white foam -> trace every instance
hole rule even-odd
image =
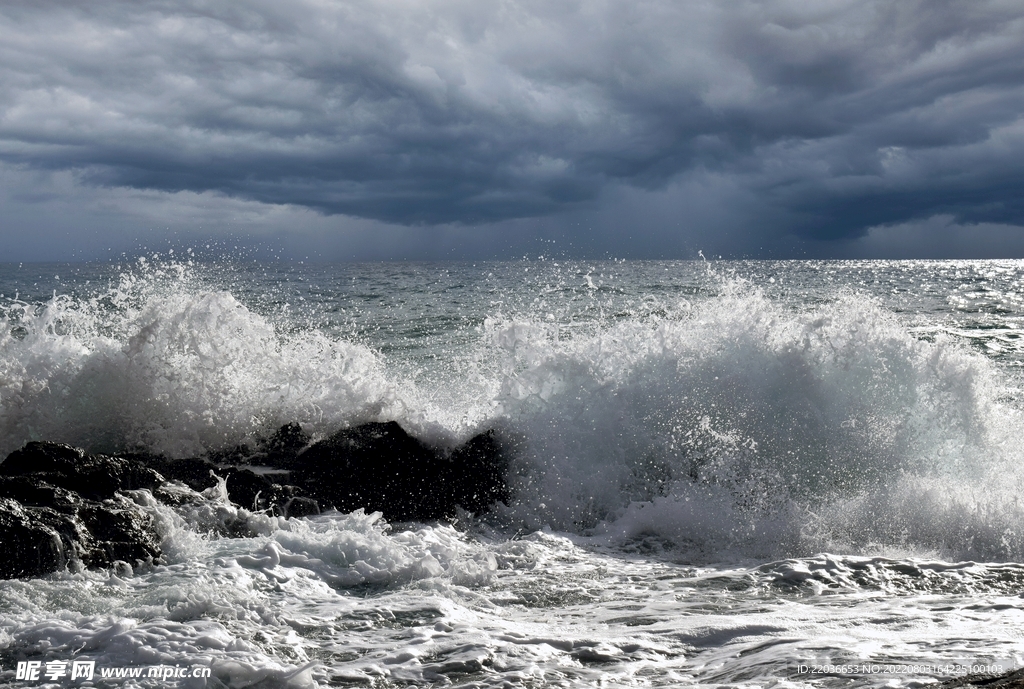
[[[425,363],[391,362],[364,345],[249,310],[231,294],[194,278],[187,266],[148,267],[124,274],[117,285],[91,298],[57,296],[42,306],[12,305],[0,334],[0,455],[33,438],[64,441],[98,450],[119,450],[139,446],[175,457],[236,445],[293,420],[320,436],[361,421],[394,419],[421,436],[447,444],[489,424],[499,424],[516,444],[513,504],[497,509],[492,522],[530,530],[546,527],[631,541],[651,534],[710,556],[726,551],[772,557],[832,550],[862,554],[886,550],[998,559],[1024,557],[1024,519],[1015,501],[1021,487],[1020,414],[1005,402],[1010,392],[992,361],[939,334],[920,341],[906,324],[864,295],[840,291],[824,304],[774,302],[748,281],[710,277],[706,296],[643,298],[636,308],[604,315],[594,304],[583,321],[547,303],[484,319],[476,342],[453,344],[421,389],[405,371]],[[195,515],[189,529],[224,522],[225,514]]]
[[[5,454],[31,439],[62,441],[99,450],[119,450],[138,446],[174,457],[196,455],[210,449],[238,444],[287,422],[298,421],[311,431],[331,432],[341,425],[385,414],[397,395],[377,356],[367,348],[310,331],[282,334],[267,318],[251,312],[228,292],[197,288],[184,267],[123,275],[118,286],[89,300],[58,296],[41,306],[23,305],[17,315],[18,331],[8,322],[0,331],[0,454]]]
[[[1017,500],[1021,486],[1021,450],[1014,440],[1024,429],[1020,413],[999,401],[1006,392],[991,362],[948,339],[917,341],[900,321],[864,296],[843,292],[833,303],[799,311],[775,304],[746,282],[724,283],[722,295],[657,317],[609,324],[594,335],[562,339],[547,325],[520,320],[488,322],[490,343],[507,354],[500,406],[524,441],[518,502],[503,517],[534,529],[546,524],[563,531],[613,533],[623,541],[655,533],[684,547],[712,554],[735,550],[754,556],[809,553],[829,548],[862,553],[885,545],[950,557],[1021,558],[1024,517]]]
[[[241,566],[261,571],[270,578],[288,577],[282,568],[306,569],[333,587],[350,587],[364,584],[396,585],[412,581],[442,576],[459,585],[486,583],[498,568],[494,556],[484,549],[468,542],[463,535],[450,526],[425,527],[417,530],[392,533],[379,512],[368,514],[359,510],[347,515],[331,514],[312,519],[282,521],[281,526],[254,555],[236,558]]]
[[[495,420],[520,451],[513,466],[518,498],[466,534],[445,525],[390,528],[375,513],[330,514],[306,520],[283,520],[232,507],[220,485],[172,510],[140,490],[131,495],[156,517],[168,565],[0,582],[0,650],[6,659],[94,659],[101,665],[207,665],[224,686],[327,686],[333,683],[592,686],[605,684],[804,686],[794,664],[818,658],[923,663],[1024,658],[1019,637],[1021,565],[938,562],[933,558],[1021,560],[1024,517],[1019,507],[1021,421],[997,368],[942,336],[924,343],[876,303],[851,293],[806,309],[774,303],[743,281],[716,283],[720,292],[685,303],[656,303],[570,328],[541,309],[488,320],[478,340],[439,365],[444,394],[417,389],[370,349],[319,333],[288,327],[241,307],[230,293],[192,283],[184,274],[130,277],[95,301],[58,298],[22,319],[27,335],[0,334],[0,437],[12,445],[35,437],[117,448],[136,442],[176,455],[230,445],[293,419],[321,432],[368,418],[396,418],[414,430],[457,435],[464,421]],[[938,676],[920,673],[863,679],[872,686],[920,686]],[[288,381],[296,388],[273,396],[265,386]],[[14,681],[11,664],[0,669],[2,681]],[[695,566],[693,561],[726,560],[724,566]]]

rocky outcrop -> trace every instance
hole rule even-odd
[[[448,454],[411,436],[397,422],[371,423],[340,431],[309,448],[287,463],[291,470],[291,481],[320,504],[346,512],[361,508],[371,511],[381,511],[386,519],[394,521],[447,519],[455,516],[458,507],[480,513],[496,501],[508,501],[509,491],[506,481],[508,462],[493,431],[476,436],[465,445]]]
[[[77,527],[71,519],[47,509],[32,510],[9,498],[0,498],[0,541],[4,555],[0,559],[0,578],[6,579],[39,575],[61,569],[66,565],[73,554],[68,552],[69,547],[73,547],[74,539],[67,538],[68,532],[74,533]]]
[[[251,511],[266,511],[279,516],[297,516],[289,514],[287,507],[298,493],[296,488],[288,484],[288,472],[282,471],[259,473],[249,468],[219,464],[205,458],[193,458],[170,460],[152,457],[151,464],[169,480],[179,481],[195,491],[203,491],[216,486],[219,480],[225,480],[229,500],[236,505]]]
[[[296,423],[291,423],[283,426],[276,432],[268,438],[258,443],[251,463],[257,463],[269,466],[279,466],[291,461],[310,444],[310,436]]]
[[[155,488],[166,480],[156,471],[128,457],[113,457],[102,455],[89,455],[82,449],[63,444],[46,442],[30,442],[22,448],[11,453],[0,466],[0,475],[26,477],[38,483],[65,488],[73,491],[85,499],[100,500],[113,497],[118,491]]]
[[[500,502],[507,503],[511,497],[511,490],[509,485],[510,449],[500,441],[496,431],[489,430],[471,438],[466,444],[454,450],[451,455],[450,460],[454,468],[452,491],[452,498],[455,503],[470,512],[477,513],[485,512],[494,504]]]
[[[478,514],[497,502],[509,500],[507,453],[493,430],[478,435],[462,446],[446,452],[410,436],[398,423],[368,423],[341,431],[310,446],[308,436],[296,423],[287,425],[252,449],[240,448],[207,457],[172,460],[140,453],[106,456],[59,443],[30,442],[0,463],[0,573],[0,578],[35,576],[58,570],[75,562],[95,568],[160,561],[160,539],[151,516],[125,492],[146,489],[165,505],[178,506],[224,494],[218,489],[204,496],[199,494],[222,483],[231,503],[246,510],[288,517],[317,515],[324,509],[381,511],[389,521],[451,519],[460,508]]]
[[[80,562],[88,567],[108,567],[119,561],[134,564],[157,561],[160,555],[159,538],[150,515],[119,491],[156,487],[164,482],[163,476],[151,469],[129,459],[87,454],[80,449],[61,444],[34,442],[11,454],[0,466],[0,547],[6,555],[0,559],[0,578],[34,576],[58,570],[73,562]]]
[[[288,484],[288,472],[272,474],[261,474],[245,468],[233,467],[223,472],[226,482],[227,493],[231,502],[251,511],[270,511],[281,516],[287,516],[287,504],[298,492],[296,487]]]

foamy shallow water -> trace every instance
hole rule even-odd
[[[691,566],[540,532],[500,543],[468,538],[445,526],[382,534],[359,515],[314,519],[309,532],[274,531],[265,538],[209,541],[193,559],[122,578],[91,572],[0,585],[4,658],[91,659],[103,666],[202,665],[212,667],[211,686],[548,686],[833,685],[916,686],[942,673],[923,671],[928,665],[998,664],[1009,670],[1024,657],[1021,588],[1024,566],[824,555],[753,566]],[[800,666],[876,667],[878,674],[814,675]],[[345,553],[366,558],[344,566]],[[162,686],[161,681],[140,681],[139,686]]]
[[[1024,268],[1013,262],[655,264],[562,264],[546,261],[477,265],[322,266],[139,264],[127,267],[7,267],[0,271],[0,448],[5,453],[32,439],[64,440],[99,452],[142,448],[178,457],[232,447],[294,420],[319,436],[351,423],[392,419],[434,444],[454,445],[482,428],[496,427],[514,450],[514,500],[479,519],[465,514],[456,525],[387,525],[377,516],[358,513],[289,521],[248,514],[258,538],[220,538],[209,535],[238,509],[216,501],[174,511],[136,493],[161,523],[167,564],[128,572],[67,572],[36,580],[0,583],[0,680],[17,687],[16,662],[89,659],[101,667],[203,666],[212,678],[95,680],[126,686],[683,686],[920,686],[969,665],[1020,665],[1024,547],[1018,371]]]

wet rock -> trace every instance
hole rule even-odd
[[[217,465],[255,465],[282,468],[287,468],[291,466],[295,458],[310,442],[310,437],[299,424],[293,422],[282,426],[268,437],[257,438],[253,445],[244,444],[211,452],[206,456]]]
[[[237,506],[252,511],[268,511],[283,516],[285,503],[296,495],[297,488],[287,485],[288,472],[275,472],[265,475],[246,467],[219,465],[206,458],[187,458],[172,460],[161,459],[156,466],[160,473],[168,479],[182,483],[194,491],[200,492],[216,486],[219,479],[225,480],[229,500]],[[153,492],[164,504],[178,505],[188,501],[187,497],[165,486]]]
[[[362,507],[369,511],[381,511],[389,520],[439,519],[448,516],[448,499],[437,490],[439,484],[447,488],[451,471],[450,463],[439,464],[437,452],[408,434],[395,422],[366,424],[343,430],[312,446],[297,458],[297,466],[292,473],[292,480],[321,504],[331,505],[340,511],[349,512]]]
[[[289,499],[284,506],[284,516],[290,518],[294,518],[318,515],[321,511],[319,505],[316,500],[306,497],[299,496]]]
[[[205,458],[186,458],[171,460],[162,459],[154,465],[161,475],[170,480],[180,481],[195,491],[202,491],[217,485],[218,465]]]
[[[151,517],[135,503],[121,495],[118,491],[156,488],[165,481],[160,474],[132,459],[86,454],[83,450],[62,444],[34,442],[12,453],[0,466],[0,551],[13,554],[0,569],[0,578],[35,576],[58,570],[77,560],[91,567],[106,567],[118,560],[137,563],[155,561],[160,557],[159,538]]]
[[[254,453],[237,449],[227,453],[234,459],[252,460],[252,467],[219,464],[207,458],[169,459],[141,453],[112,456],[88,454],[81,449],[59,443],[33,442],[10,454],[0,465],[0,551],[10,556],[0,559],[0,578],[35,576],[60,569],[77,560],[90,567],[134,567],[140,563],[160,561],[160,539],[150,515],[124,493],[145,488],[164,504],[178,506],[214,499],[198,492],[216,487],[222,479],[229,499],[239,507],[294,518],[319,514],[323,505],[349,512],[359,508],[381,512],[391,521],[450,519],[460,508],[481,513],[498,501],[509,501],[508,460],[500,439],[493,431],[482,433],[450,453],[413,438],[396,422],[366,424],[343,430],[309,447],[307,434],[296,424],[289,424],[258,444]],[[241,518],[238,535],[249,535]],[[256,462],[278,470],[258,469]]]
[[[251,511],[262,511],[269,510],[275,514],[284,514],[283,505],[292,498],[296,488],[272,481],[266,476],[244,468],[231,467],[222,472],[226,479],[226,485],[228,496],[232,503]]]
[[[200,492],[216,486],[219,480],[224,480],[228,498],[236,506],[252,511],[267,511],[279,515],[284,515],[284,504],[296,494],[297,489],[286,482],[288,472],[277,472],[266,475],[245,467],[219,465],[205,458],[188,458],[173,460],[161,460],[157,466],[160,473],[170,480],[180,482],[193,491]],[[154,496],[166,504],[178,505],[191,501],[189,495],[173,489],[169,483],[154,491]]]
[[[72,491],[49,484],[25,475],[19,476],[0,476],[0,496],[15,500],[24,506],[45,507],[52,508],[59,511],[74,511],[82,502],[82,497]]]
[[[310,436],[296,423],[290,423],[283,426],[271,436],[257,445],[260,463],[270,467],[287,468],[294,466],[295,460],[299,453],[310,443]]]
[[[160,557],[160,542],[151,516],[129,500],[119,496],[99,503],[86,503],[78,510],[78,516],[89,531],[88,549],[82,554],[82,559],[88,567],[107,567],[120,560],[132,563],[151,562]]]
[[[158,472],[128,458],[86,454],[82,449],[63,444],[46,442],[30,442],[20,449],[13,452],[0,465],[0,476],[24,476],[33,480],[73,491],[86,499],[99,500],[113,497],[116,492],[125,490],[152,489],[162,484],[165,480]]]
[[[65,505],[57,509],[39,506],[26,506],[10,498],[0,498],[0,547],[9,557],[0,558],[0,578],[36,576],[60,570],[76,559],[91,568],[107,567],[119,560],[135,563],[152,563],[160,558],[160,541],[150,515],[129,500],[119,496],[101,503],[80,500],[70,509]]]
[[[152,492],[155,499],[163,504],[175,507],[179,507],[183,505],[197,505],[208,501],[207,497],[180,482],[170,481]]]
[[[507,449],[503,446],[494,430],[489,430],[471,438],[466,444],[456,449],[451,456],[453,466],[455,489],[455,499],[458,505],[470,512],[481,513],[497,502],[507,503],[512,495],[508,484],[509,458]]]
[[[359,508],[382,512],[387,519],[395,521],[448,519],[454,517],[459,507],[476,512],[482,511],[498,500],[508,500],[507,472],[508,462],[493,431],[479,435],[449,455],[411,436],[396,422],[366,424],[337,432],[327,439],[313,445],[297,457],[290,480],[322,505],[330,505],[341,511],[352,511]]]
[[[258,511],[265,508],[265,504],[261,507],[259,498],[264,497],[276,487],[265,478],[247,469],[231,468],[226,473],[226,486],[229,499],[238,506],[252,511]]]
[[[66,545],[59,532],[32,510],[26,509],[17,501],[7,498],[0,498],[0,543],[4,556],[0,558],[0,578],[6,579],[37,576],[56,571],[65,567],[70,558]]]

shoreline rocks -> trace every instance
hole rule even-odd
[[[127,496],[124,491],[149,490],[158,501],[173,506],[180,503],[181,493],[198,493],[223,483],[230,502],[246,510],[290,518],[315,515],[326,509],[380,511],[388,521],[434,521],[454,518],[459,508],[477,514],[510,499],[508,452],[493,429],[479,434],[451,451],[433,447],[408,434],[397,422],[363,424],[342,430],[310,446],[308,435],[296,424],[288,424],[250,451],[245,448],[198,457],[173,460],[138,452],[115,455],[89,454],[83,449],[53,442],[30,442],[0,462],[0,549],[6,556],[0,560],[0,579],[31,577],[57,571],[77,562],[92,569],[160,562],[160,538],[150,513]]]
[[[150,515],[119,491],[158,487],[164,478],[151,469],[122,458],[86,454],[83,450],[58,443],[32,442],[11,454],[0,466],[0,549],[6,556],[0,560],[0,578],[35,576],[59,570],[76,561],[93,568],[109,567],[120,561],[132,564],[158,561],[160,538]]]
[[[362,507],[369,511],[381,511],[386,519],[394,521],[453,519],[459,507],[471,512],[482,512],[495,502],[509,500],[506,478],[508,461],[492,430],[482,433],[447,455],[411,436],[396,422],[366,424],[339,431],[328,438],[311,446],[284,464],[291,470],[291,480],[308,495],[324,506],[329,506],[345,513]]]

